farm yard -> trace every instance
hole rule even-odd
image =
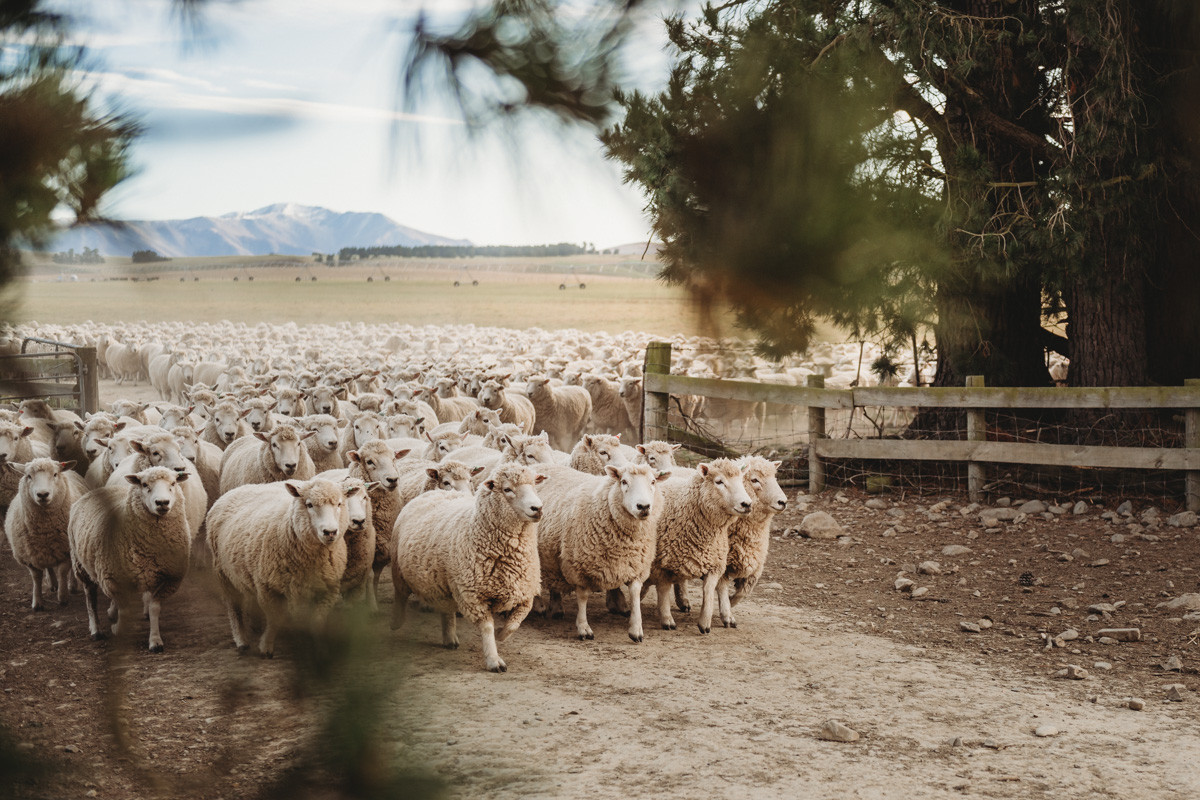
[[[609,614],[596,593],[588,609],[595,641],[577,641],[571,621],[531,615],[500,649],[509,671],[499,676],[482,670],[480,635],[465,619],[460,625],[461,649],[442,649],[436,614],[411,610],[406,628],[391,631],[392,583],[383,570],[378,616],[334,613],[346,630],[365,632],[369,705],[379,714],[372,757],[439,779],[451,797],[616,797],[636,788],[664,796],[895,797],[1187,797],[1200,792],[1197,654],[1200,649],[1200,540],[1173,499],[1098,497],[1074,514],[1074,497],[990,496],[988,507],[1013,510],[999,526],[987,524],[965,496],[907,489],[874,495],[835,486],[812,496],[789,485],[788,507],[772,520],[769,556],[756,591],[738,609],[738,626],[699,634],[698,583],[691,582],[692,611],[675,613],[678,631],[660,630],[650,594],[644,606],[645,642],[630,642],[625,618]],[[299,639],[283,639],[273,660],[236,655],[211,571],[197,566],[162,608],[163,654],[146,653],[141,619],[130,638],[91,642],[81,595],[31,613],[27,571],[6,555],[0,566],[0,718],[21,751],[51,759],[52,774],[13,786],[17,797],[243,797],[288,791],[287,777],[321,759],[345,674],[319,672]],[[681,297],[660,311],[666,289],[638,278],[588,279],[587,297],[517,275],[496,305],[463,304],[458,290],[438,280],[425,287],[427,316],[396,302],[390,318],[382,301],[356,323],[477,324],[472,342],[457,329],[413,331],[392,356],[399,363],[416,349],[444,361],[507,341],[529,341],[528,359],[550,358],[557,346],[603,348],[580,331],[643,331],[620,342],[634,350],[653,337],[697,332]],[[44,334],[108,315],[130,334],[151,331],[147,323],[195,320],[159,328],[195,354],[210,357],[233,327],[215,326],[186,341],[188,330],[221,318],[239,322],[339,323],[381,285],[338,285],[322,277],[314,284],[257,279],[256,302],[230,300],[250,282],[222,282],[219,296],[178,301],[179,282],[27,284],[22,319],[38,320]],[[269,344],[332,369],[385,334],[351,324],[337,337],[308,342],[303,326],[264,330],[237,350],[248,370]],[[162,400],[144,380],[119,386],[110,378],[101,382],[101,400]],[[828,741],[820,730],[834,719],[858,732],[855,742]],[[1100,641],[1105,628],[1139,628],[1139,642]],[[828,512],[838,530],[801,530],[806,516]],[[640,292],[646,306],[623,305],[621,292]],[[488,325],[558,331],[550,334],[486,329]],[[1080,680],[1055,676],[1075,666],[1087,671]],[[256,303],[282,309],[273,320]]]

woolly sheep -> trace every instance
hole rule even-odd
[[[422,387],[414,391],[414,395],[418,396],[428,404],[439,422],[460,421],[479,407],[479,403],[474,398],[462,397],[451,397],[447,398],[439,397],[436,390],[432,387]]]
[[[746,490],[739,467],[727,458],[700,464],[693,475],[674,477],[661,485],[663,503],[657,526],[657,550],[648,583],[656,587],[659,616],[664,629],[673,630],[676,626],[671,614],[669,590],[673,584],[693,578],[703,578],[703,602],[698,626],[702,634],[710,632],[717,581],[725,572],[729,546],[728,530],[735,520],[749,513],[753,503]]]
[[[315,435],[312,431],[299,432],[294,426],[281,424],[269,433],[255,432],[252,436],[237,440],[226,449],[221,463],[219,492],[223,495],[234,488],[247,484],[266,483],[288,479],[309,480],[316,474],[312,460],[303,441]]]
[[[280,388],[275,391],[276,404],[275,411],[280,415],[297,418],[307,415],[306,396],[304,392],[298,389],[288,388]]]
[[[244,421],[250,428],[252,432],[270,433],[275,425],[275,418],[272,412],[278,402],[260,397],[256,397],[245,401],[242,406],[245,412]]]
[[[277,632],[287,621],[307,612],[315,625],[320,625],[340,595],[342,579],[346,571],[347,553],[344,535],[349,518],[345,510],[349,490],[332,481],[317,478],[307,482],[289,481],[241,486],[220,497],[208,516],[208,540],[214,570],[227,611],[234,643],[239,653],[248,651],[249,620],[261,614],[266,623],[258,644],[259,654],[272,658]]]
[[[243,419],[247,414],[235,400],[224,399],[211,406],[202,406],[208,420],[201,435],[202,440],[210,442],[224,450],[234,441],[250,434],[250,429]]]
[[[393,630],[404,623],[409,595],[415,593],[442,613],[443,646],[457,648],[456,612],[479,627],[486,669],[503,673],[508,667],[498,654],[497,643],[507,639],[527,616],[540,589],[540,570],[537,546],[537,523],[542,515],[542,502],[533,487],[545,478],[520,464],[501,465],[471,497],[452,492],[426,492],[410,502],[396,520],[393,543],[392,576],[395,589],[392,623]],[[495,631],[497,615],[505,620],[500,632]]]
[[[182,455],[194,464],[208,499],[209,509],[220,494],[219,487],[220,464],[223,457],[223,450],[209,442],[201,441],[197,430],[187,425],[180,425],[170,430],[177,440]]]
[[[146,428],[139,432],[138,437],[130,441],[131,452],[115,466],[105,485],[118,487],[125,476],[138,473],[153,466],[165,467],[179,473],[188,473],[191,478],[180,486],[186,504],[185,514],[193,539],[198,534],[203,523],[208,506],[208,498],[195,465],[184,457],[178,439],[170,432]]]
[[[125,478],[129,485],[98,488],[86,494],[71,507],[68,531],[73,571],[83,585],[89,620],[89,630],[93,639],[103,638],[97,615],[97,592],[101,591],[114,602],[118,615],[112,633],[120,635],[126,623],[136,615],[136,601],[140,598],[150,617],[149,651],[163,652],[159,623],[161,602],[175,593],[188,570],[192,531],[188,529],[181,484],[188,480],[187,473],[178,474],[166,467],[152,467]]]
[[[518,425],[523,433],[528,434],[533,432],[536,419],[536,414],[533,404],[527,397],[506,388],[506,378],[483,382],[478,397],[479,404],[485,408],[498,412],[500,423],[509,423]]]
[[[534,406],[536,417],[534,429],[548,431],[552,447],[568,453],[579,439],[587,425],[592,411],[592,400],[586,390],[578,386],[551,387],[548,377],[541,375],[528,378],[526,385],[526,395]]]
[[[601,375],[587,374],[582,377],[582,385],[588,392],[592,400],[592,414],[591,421],[594,431],[619,435],[626,435],[631,438],[637,438],[637,433],[630,421],[628,412],[619,391],[619,385]]]
[[[364,412],[355,416],[342,432],[339,452],[344,464],[347,462],[349,452],[360,448],[370,441],[387,438],[387,422],[380,414],[373,412]]]
[[[724,574],[718,580],[716,588],[720,616],[725,627],[738,627],[731,608],[750,594],[762,574],[769,548],[771,523],[774,517],[788,506],[786,496],[777,481],[776,474],[781,462],[768,460],[759,456],[748,456],[738,461],[744,467],[743,480],[753,500],[753,507],[747,515],[735,519],[728,532],[729,550]]]
[[[645,463],[657,470],[665,470],[669,471],[675,469],[674,453],[682,446],[678,444],[673,444],[663,441],[655,440],[635,446],[638,454],[637,463]]]
[[[339,400],[346,398],[346,391],[345,387],[317,386],[305,391],[307,414],[326,414],[336,417],[342,416]]]
[[[344,536],[346,544],[347,557],[346,566],[340,584],[341,593],[344,598],[355,599],[364,594],[368,587],[376,548],[376,534],[369,495],[369,491],[376,488],[376,484],[365,482],[358,478],[346,477],[339,482],[346,494],[345,512],[347,516],[347,524]]]
[[[589,475],[567,467],[542,467],[548,479],[540,490],[546,508],[537,532],[543,582],[551,595],[551,608],[561,607],[562,596],[573,588],[577,601],[576,632],[580,640],[595,638],[587,620],[587,603],[591,592],[615,590],[627,584],[632,597],[640,598],[644,581],[649,577],[656,550],[658,499],[655,484],[670,477],[666,472],[656,474],[648,465],[608,465],[603,476]],[[641,603],[631,603],[628,636],[635,642],[643,641]]]
[[[641,430],[641,422],[643,399],[642,379],[639,377],[623,376],[619,382],[618,393],[624,403],[631,427],[635,432]]]
[[[74,464],[40,457],[27,463],[8,462],[4,465],[19,478],[18,489],[4,517],[5,531],[15,559],[29,570],[32,580],[32,611],[44,611],[42,600],[43,572],[49,572],[56,578],[58,603],[66,605],[70,567],[70,551],[67,533],[71,504],[88,491],[82,479],[73,469]]]
[[[91,463],[85,476],[85,480],[88,486],[93,489],[104,486],[113,472],[122,461],[134,452],[133,443],[138,437],[144,428],[138,427],[131,428],[127,426],[107,439],[97,441],[105,448],[97,458]]]
[[[452,491],[459,491],[470,494],[473,490],[471,478],[485,470],[483,466],[471,466],[456,460],[447,459],[441,462],[427,462],[422,470],[410,470],[401,475],[397,487],[400,509],[417,496],[425,492],[438,489]]]
[[[623,450],[618,435],[604,434],[585,434],[574,447],[570,453],[569,466],[581,472],[596,475],[602,475],[609,464],[621,464],[634,460],[637,454],[631,447],[627,452]]]
[[[308,415],[295,418],[296,424],[308,431],[312,431],[315,435],[304,441],[317,473],[332,469],[338,469],[345,465],[339,451],[340,445],[339,430],[348,423],[344,420],[339,420],[330,415]]]

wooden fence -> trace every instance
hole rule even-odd
[[[99,411],[99,395],[97,355],[95,346],[83,346],[32,337],[23,339],[21,353],[0,356],[0,403],[17,403],[24,399],[35,398],[45,399],[54,407],[75,411],[81,415]]]
[[[842,390],[824,388],[821,376],[810,376],[806,387],[690,377],[670,374],[671,344],[658,342],[648,345],[644,370],[644,440],[687,438],[688,434],[668,425],[668,397],[693,395],[713,398],[790,405],[807,409],[809,491],[821,491],[825,486],[824,459],[945,461],[966,463],[971,501],[981,501],[988,463],[1089,468],[1173,470],[1185,472],[1185,497],[1187,509],[1200,512],[1200,380],[1188,380],[1183,387],[1015,388],[986,388],[981,377],[971,376],[964,388],[858,388]],[[1062,445],[1043,443],[987,441],[985,411],[1021,409],[1176,409],[1183,413],[1185,425],[1183,447],[1171,448]],[[830,439],[825,424],[825,409],[849,409],[870,407],[965,409],[967,423],[965,440],[935,440],[880,438]]]

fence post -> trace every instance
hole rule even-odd
[[[80,414],[97,413],[100,409],[100,400],[98,382],[99,377],[97,355],[95,346],[84,346],[76,349],[82,367],[80,377]]]
[[[827,438],[826,429],[825,408],[811,405],[806,408],[808,420],[809,447],[808,452],[809,479],[808,492],[814,494],[824,490],[825,486],[825,473],[824,466],[816,450],[816,444],[819,439]],[[824,375],[815,374],[807,376],[807,388],[820,389],[824,388]]]
[[[655,392],[649,391],[648,384],[644,378],[643,383],[643,413],[641,431],[642,441],[668,440],[668,425],[669,393]],[[672,347],[669,342],[650,342],[647,347],[643,371],[644,375],[657,374],[670,374]]]
[[[968,408],[966,414],[966,437],[968,441],[986,441],[986,424],[984,411],[979,408]],[[986,479],[984,466],[980,463],[972,461],[968,463],[968,486],[969,498],[971,502],[981,502],[983,497],[983,488]],[[965,385],[969,388],[983,388],[985,384],[985,377],[980,375],[966,376]]]
[[[1184,447],[1189,448],[1200,448],[1200,408],[1186,408],[1185,415],[1185,432]],[[1185,497],[1186,509],[1195,512],[1200,512],[1200,471],[1194,470],[1188,470],[1185,477]],[[1188,387],[1200,388],[1200,379],[1186,379],[1183,384]]]

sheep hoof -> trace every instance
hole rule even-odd
[[[702,625],[697,626],[701,634],[706,634],[710,633],[711,629],[710,627],[706,627]]]
[[[41,612],[45,611],[44,605],[40,603],[31,605],[31,610],[34,612]]]
[[[675,630],[677,625],[673,622],[669,623],[663,623],[661,627],[665,630]]]
[[[630,633],[629,637],[633,642],[638,643],[642,643],[644,640],[644,636],[641,634],[634,634]]]
[[[107,634],[101,631],[91,634],[90,637],[93,641],[103,641],[108,638]]]
[[[267,652],[260,652],[259,654],[261,658],[266,659],[273,659],[273,652],[269,651]]]
[[[487,667],[489,671],[495,673],[503,673],[507,671],[507,665],[502,661],[495,665]]]
[[[243,644],[235,646],[236,651],[239,656],[244,655],[248,653],[250,649],[248,645]]]
[[[458,641],[449,642],[443,643],[443,648],[450,650],[454,650],[458,649],[460,645]]]
[[[577,638],[582,641],[587,640],[594,640],[594,633],[589,633],[583,634],[579,634]]]
[[[163,644],[154,644],[149,646],[149,652],[159,654],[164,652],[164,648]]]
[[[683,613],[690,613],[691,607],[689,603],[683,603],[681,604],[677,604],[677,610]]]

